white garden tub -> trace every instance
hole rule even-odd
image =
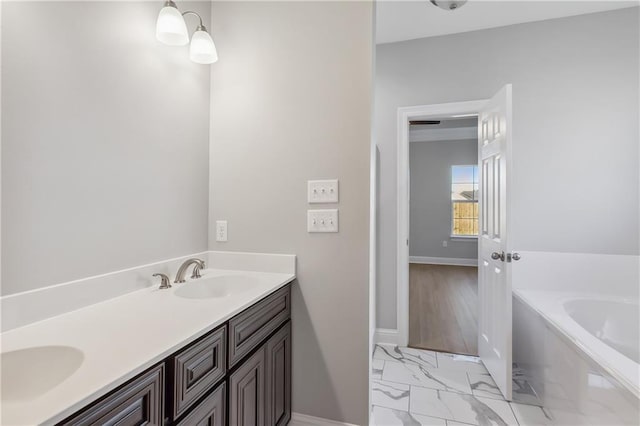
[[[584,329],[603,343],[637,364],[640,363],[640,313],[638,303],[623,299],[613,300],[605,300],[599,298],[583,299],[571,300],[564,303],[564,307],[569,316]]]
[[[551,326],[575,344],[578,348],[610,374],[637,397],[640,397],[640,308],[637,300],[597,295],[587,295],[578,293],[528,290],[517,290],[513,293],[548,321]]]

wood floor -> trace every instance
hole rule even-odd
[[[426,349],[473,355],[478,355],[477,344],[477,267],[415,264],[410,264],[409,303],[409,346]]]

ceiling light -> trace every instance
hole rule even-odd
[[[175,4],[172,0],[167,0],[164,6],[159,13],[156,28],[156,36],[158,40],[165,44],[173,46],[181,45],[185,45],[189,42],[189,38],[184,16],[188,14],[195,15],[199,20],[199,24],[191,39],[190,50],[190,59],[194,62],[201,64],[210,64],[216,62],[218,59],[217,51],[212,38],[203,24],[202,19],[196,12],[190,11],[180,13]]]
[[[430,0],[432,4],[433,4],[438,7],[445,10],[455,10],[463,6],[467,1],[468,0]]]

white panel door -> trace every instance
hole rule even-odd
[[[511,136],[511,106],[512,90],[511,85],[506,85],[494,96],[478,114],[479,162],[479,197],[480,203],[479,222],[479,281],[479,345],[479,355],[506,399],[511,401],[512,393],[512,309],[511,256],[508,234],[509,230],[509,211],[508,207]]]

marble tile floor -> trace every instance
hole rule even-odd
[[[372,372],[373,380],[372,384],[373,422],[374,426],[405,426],[438,425],[447,426],[470,425],[514,425],[525,426],[554,424],[547,411],[538,406],[505,401],[500,392],[479,358],[389,345],[377,345],[373,354]]]

